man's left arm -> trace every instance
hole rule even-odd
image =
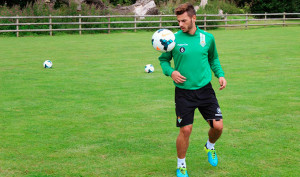
[[[225,79],[225,75],[223,70],[222,69],[219,59],[217,51],[214,37],[212,35],[212,39],[208,52],[208,60],[211,68],[214,73],[215,76],[219,79],[220,87],[219,89],[221,90],[225,88],[227,83]]]

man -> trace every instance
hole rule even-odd
[[[177,127],[180,127],[179,134],[176,142],[178,161],[177,171],[176,172],[178,177],[188,177],[185,159],[187,150],[189,145],[189,138],[192,131],[195,109],[197,108],[210,126],[207,143],[206,143],[204,148],[208,156],[209,163],[213,166],[217,166],[218,161],[215,149],[214,148],[215,143],[221,135],[223,127],[222,114],[212,86],[210,82],[212,78],[211,69],[219,80],[221,90],[226,87],[226,82],[223,71],[220,64],[213,35],[204,31],[199,29],[195,24],[196,18],[196,13],[193,6],[188,3],[184,3],[174,10],[181,30],[175,34],[176,40],[176,46],[171,52],[163,53],[159,58],[163,73],[167,76],[171,76],[175,85],[175,101],[177,121]],[[175,68],[171,68],[170,61],[173,57]]]

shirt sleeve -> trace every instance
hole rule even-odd
[[[158,58],[160,62],[160,64],[164,74],[167,76],[171,76],[172,72],[176,70],[175,69],[171,67],[171,63],[170,62],[172,59],[172,52],[168,52],[166,53],[162,53],[160,57]]]
[[[225,75],[223,70],[222,69],[219,59],[217,51],[214,37],[212,35],[212,39],[209,49],[208,54],[208,58],[210,66],[212,70],[217,78],[221,77],[225,77],[223,76]]]

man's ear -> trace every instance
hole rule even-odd
[[[192,18],[192,19],[193,24],[196,20],[196,15],[193,15]]]

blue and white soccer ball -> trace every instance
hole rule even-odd
[[[172,31],[171,31],[167,29],[159,29],[153,34],[152,39],[152,45],[154,49],[158,51],[163,53],[168,52],[170,52],[174,48],[176,43],[175,42],[175,36]]]
[[[50,60],[46,60],[43,64],[43,67],[46,68],[52,68],[52,64],[53,65],[51,61]]]
[[[145,67],[145,71],[146,73],[150,73],[154,72],[154,66],[151,64],[147,64]]]

